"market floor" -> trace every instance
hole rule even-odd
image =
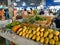
[[[0,37],[0,45],[6,45],[5,40],[4,38]]]

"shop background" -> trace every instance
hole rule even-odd
[[[48,0],[50,1],[46,0],[46,6],[59,6],[60,5],[60,1],[58,0]]]

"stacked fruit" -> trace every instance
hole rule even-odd
[[[60,32],[59,31],[55,31],[51,29],[47,29],[39,26],[37,27],[30,26],[22,25],[16,25],[18,26],[14,26],[12,29],[14,33],[15,32],[20,36],[30,39],[31,39],[38,42],[43,43],[49,44],[52,45],[60,45]]]

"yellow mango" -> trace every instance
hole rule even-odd
[[[41,32],[40,35],[41,38],[43,36],[43,32]]]
[[[40,36],[37,36],[36,39],[36,41],[39,41],[40,40]]]
[[[20,36],[24,33],[22,32],[20,32],[19,35]]]
[[[46,29],[43,28],[42,27],[40,31],[42,32]]]
[[[50,33],[49,35],[49,39],[52,39],[53,37],[53,33]]]
[[[49,38],[45,38],[45,43],[48,44],[49,40]]]
[[[29,34],[26,34],[26,38],[29,38]]]
[[[33,31],[33,34],[36,34],[36,31]]]
[[[18,35],[21,30],[22,32],[22,28],[20,28],[17,32]]]
[[[59,35],[59,31],[54,31],[54,35],[58,36]]]
[[[44,37],[47,37],[49,33],[47,30],[44,34]]]
[[[33,35],[32,40],[35,40],[36,39],[36,35]]]
[[[37,32],[36,35],[39,36],[40,34],[40,32]]]
[[[32,38],[33,34],[31,34],[30,33],[29,38]]]
[[[49,40],[49,44],[54,45],[55,44],[55,40],[51,39]]]
[[[44,37],[41,37],[40,40],[41,43],[44,43]]]
[[[39,31],[40,29],[40,27],[37,27],[36,31]]]
[[[54,40],[57,41],[59,40],[58,36],[54,36]]]

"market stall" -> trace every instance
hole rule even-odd
[[[15,44],[17,44],[17,45],[57,45],[57,44],[60,45],[60,32],[58,30],[56,30],[46,27],[46,26],[48,22],[51,24],[49,21],[51,20],[51,23],[54,17],[50,17],[50,16],[31,16],[31,17],[27,17],[27,20],[26,20],[26,17],[25,20],[23,19],[23,21],[21,22],[16,20],[16,21],[13,21],[12,23],[10,23],[4,26],[5,27],[0,29],[0,36],[4,37],[5,38],[15,43]],[[46,20],[46,24],[43,26],[43,22],[45,23]],[[40,21],[42,21],[42,23]],[[39,21],[39,22],[36,22]],[[37,17],[39,17],[37,18]],[[24,18],[24,17],[23,17]],[[50,26],[50,25],[49,26]]]

